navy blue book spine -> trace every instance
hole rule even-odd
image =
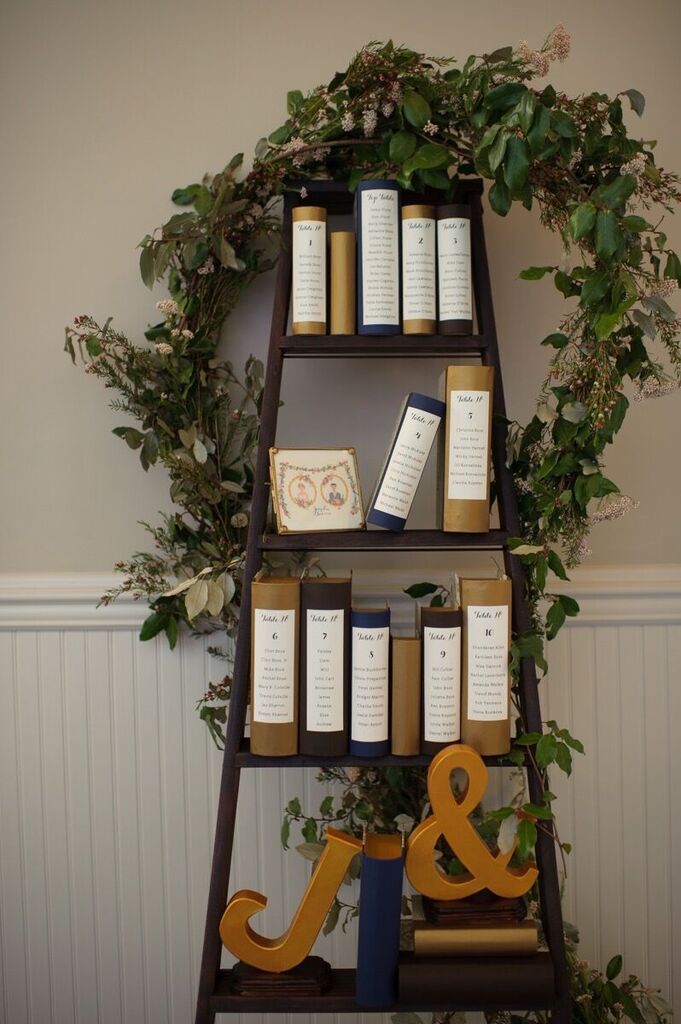
[[[355,610],[351,611],[352,641],[351,725],[349,750],[351,754],[368,757],[382,757],[390,752],[390,609],[374,609],[369,610]]]
[[[359,335],[386,335],[399,334],[401,329],[400,307],[401,299],[400,273],[401,221],[400,215],[401,199],[401,190],[396,181],[375,179],[360,181],[357,186],[355,197],[355,227],[357,243],[357,326]],[[391,215],[394,219],[395,243],[394,268],[390,267],[395,291],[395,319],[385,323],[365,323],[365,309],[363,279],[363,262],[364,258],[363,239],[363,194],[374,192],[378,197],[382,193],[390,192],[395,194],[394,211]]]
[[[356,978],[356,1000],[362,1007],[387,1008],[393,1007],[397,999],[397,989],[400,933],[401,900],[403,884],[403,855],[387,858],[371,857],[366,851],[362,853],[359,914],[358,954]]]
[[[415,448],[422,447],[424,469],[429,452],[440,425],[445,420],[446,403],[419,393],[410,393],[407,397],[393,434],[390,446],[371,499],[366,519],[368,523],[393,531],[404,531],[414,495],[405,510],[406,514],[402,516],[376,508],[376,502],[387,474],[391,469],[391,461],[404,423],[410,409],[420,411],[431,417],[437,417],[437,423],[430,426],[430,442],[423,444],[427,424],[424,428],[424,435],[419,439],[411,438],[409,442],[412,456]]]

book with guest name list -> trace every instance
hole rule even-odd
[[[390,610],[386,608],[358,608],[351,611],[352,645],[350,754],[373,757],[388,755],[390,747],[389,721],[390,669]]]
[[[443,748],[461,739],[461,651],[462,617],[461,609],[449,607],[422,607],[420,613],[423,671],[421,722],[421,753],[434,754]]]
[[[444,376],[446,411],[444,443],[439,450],[444,453],[438,477],[443,513],[443,530],[447,532],[488,532],[490,527],[490,444],[493,408],[494,367],[479,365],[456,365],[447,367]]]
[[[355,225],[357,241],[357,327],[359,335],[387,335],[400,333],[400,187],[395,180],[363,180],[358,183],[355,195]]]
[[[462,740],[483,755],[503,755],[510,751],[510,690],[509,659],[512,623],[512,581],[507,578],[495,579],[462,579],[460,584],[463,615],[462,728]]]
[[[253,580],[251,587],[251,720],[250,743],[252,753],[265,756],[287,756],[296,754],[298,745],[298,694],[300,579],[296,577],[261,577]]]
[[[367,522],[394,531],[400,531],[404,529],[418,486],[420,482],[435,438],[446,411],[445,403],[422,394],[413,392],[406,396],[400,411],[390,444],[373,493],[366,518]]]
[[[301,583],[299,752],[304,755],[317,755],[341,756],[347,753],[351,646],[351,579],[320,577],[303,579]]]

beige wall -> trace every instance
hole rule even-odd
[[[0,434],[3,499],[0,508],[0,570],[65,571],[105,569],[145,541],[136,521],[167,505],[163,470],[144,475],[131,452],[109,431],[122,420],[108,410],[102,386],[75,371],[61,351],[63,326],[75,313],[114,314],[118,325],[136,338],[154,315],[154,300],[137,278],[135,244],[168,214],[170,190],[221,166],[237,150],[251,151],[257,138],[282,122],[286,89],[311,87],[327,79],[368,39],[389,37],[425,51],[460,55],[526,39],[537,45],[556,22],[563,20],[573,35],[572,59],[555,69],[553,82],[567,91],[641,89],[649,102],[640,133],[661,140],[658,152],[663,165],[681,167],[677,104],[681,8],[675,0],[558,3],[535,0],[488,0],[475,4],[444,0],[325,3],[297,0],[286,3],[215,2],[64,0],[4,0],[0,14],[2,235],[0,281],[3,328]],[[681,492],[677,467],[681,401],[671,398],[634,406],[607,468],[625,491],[642,500],[642,510],[593,534],[594,562],[679,562],[681,555],[675,523]],[[521,283],[516,276],[524,265],[558,259],[558,243],[543,233],[534,215],[519,211],[504,221],[489,217],[488,236],[509,406],[514,416],[527,417],[544,370],[544,355],[535,342],[555,327],[562,301],[550,283]],[[280,440],[290,444],[304,439],[303,400],[326,379],[330,382],[319,410],[331,403],[335,412],[326,438],[358,444],[365,490],[369,489],[398,400],[410,387],[428,387],[430,368],[374,365],[358,382],[354,365],[343,365],[340,375],[304,362],[287,382]],[[265,352],[272,282],[263,280],[246,300],[228,333],[233,352]],[[358,401],[375,399],[360,430],[346,408],[349,388]],[[669,236],[681,248],[681,230],[673,225]]]

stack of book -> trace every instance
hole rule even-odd
[[[331,270],[327,274],[327,210],[320,206],[296,206],[292,212],[292,333],[325,335],[330,324],[330,334],[355,334],[355,326],[360,335],[418,334],[471,334],[473,325],[470,220],[470,208],[463,204],[403,203],[403,191],[395,180],[364,180],[357,185],[355,205],[355,232],[337,231],[330,234]],[[330,281],[330,302],[327,297],[327,277]]]
[[[369,608],[353,607],[351,579],[329,578],[268,577],[258,573],[251,590],[251,752],[264,756],[304,755],[338,757],[348,753],[368,757],[430,755],[453,742],[465,741],[483,754],[504,754],[510,749],[509,685],[508,662],[511,616],[511,584],[509,579],[460,580],[461,607],[421,608],[419,637],[390,636],[391,618],[389,607]]]

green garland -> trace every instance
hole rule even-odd
[[[520,276],[529,281],[549,275],[571,305],[555,331],[541,342],[555,352],[534,416],[526,426],[508,423],[508,460],[516,481],[523,535],[509,542],[527,568],[528,596],[533,611],[532,632],[513,638],[511,669],[516,679],[521,657],[531,657],[545,673],[544,645],[579,608],[573,598],[550,592],[549,571],[561,580],[583,557],[591,524],[617,517],[634,505],[603,472],[603,455],[623,423],[629,404],[623,387],[632,380],[636,397],[656,397],[677,389],[681,374],[678,319],[666,300],[681,281],[681,262],[660,228],[660,211],[671,211],[681,196],[678,178],[656,165],[653,144],[629,137],[624,121],[622,99],[640,116],[645,101],[631,88],[612,98],[598,92],[571,98],[551,87],[532,84],[569,53],[569,35],[558,25],[540,50],[507,47],[469,59],[459,68],[453,59],[430,58],[392,43],[370,43],[324,87],[287,93],[287,121],[257,145],[251,170],[241,176],[241,153],[216,175],[174,191],[173,200],[182,209],[141,242],[140,273],[148,288],[164,280],[172,297],[158,302],[163,319],[144,333],[151,345],[136,345],[110,325],[81,314],[66,331],[66,347],[74,360],[78,349],[90,372],[119,394],[111,405],[140,423],[113,431],[138,453],[144,470],[160,460],[169,473],[175,512],[149,529],[156,547],[117,564],[125,580],[102,599],[107,603],[123,591],[148,600],[153,611],[142,627],[142,640],[164,631],[172,648],[182,623],[199,632],[236,629],[263,381],[263,363],[251,356],[242,375],[216,353],[223,324],[252,280],[274,264],[280,233],[279,197],[291,179],[348,178],[352,189],[362,177],[393,177],[410,190],[435,189],[451,199],[460,177],[476,173],[489,180],[488,202],[503,217],[517,201],[529,210],[536,204],[545,227],[559,234],[565,251],[559,265],[528,267]],[[524,854],[553,816],[546,769],[553,764],[570,773],[572,753],[582,745],[552,721],[543,737],[520,732],[512,754],[520,761],[528,751],[545,789],[545,805],[520,804],[498,809],[498,823],[511,817]],[[221,740],[231,680],[228,675],[209,686],[198,707],[217,741]],[[423,584],[435,603],[444,597],[434,585]]]

